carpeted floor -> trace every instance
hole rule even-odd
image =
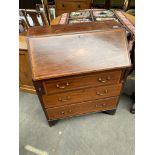
[[[50,128],[48,125],[40,104],[38,99],[36,95],[20,92],[20,136],[19,155],[34,155],[36,154],[25,149],[25,146],[29,145],[37,149],[44,151],[41,155],[48,153],[48,155],[134,155],[134,126],[135,116],[129,112],[131,104],[131,100],[128,96],[122,95],[116,114],[113,116],[101,113],[91,114],[79,117],[76,117],[59,121],[55,126]]]

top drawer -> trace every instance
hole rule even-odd
[[[66,91],[71,90],[73,90],[87,87],[103,85],[116,84],[120,82],[120,79],[122,71],[120,70],[116,70],[114,71],[108,71],[97,73],[89,74],[81,76],[72,77],[72,78],[69,77],[63,78],[56,80],[53,79],[49,80],[43,82],[43,86],[45,91],[45,94],[49,94]]]

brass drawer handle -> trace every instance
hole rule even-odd
[[[58,84],[55,86],[58,88],[63,89],[67,87],[68,85],[69,87],[69,83],[67,81],[66,84],[65,84],[61,86]]]
[[[71,110],[67,110],[69,111],[64,112],[66,111],[62,111],[61,114],[63,115],[67,113],[71,113],[73,111]]]
[[[63,3],[62,6],[63,7],[65,7]]]
[[[82,6],[78,5],[78,9],[79,8]]]
[[[61,113],[62,115],[66,113],[64,112],[63,110]]]
[[[101,93],[97,91],[96,94],[101,96],[105,95],[108,91],[107,89],[102,92],[104,93]]]
[[[100,77],[99,76],[98,81],[104,83],[112,78],[109,76],[105,78]]]
[[[95,107],[102,107],[107,105],[103,103],[104,104],[96,104]]]
[[[59,97],[58,100],[62,102],[65,102],[70,100],[72,98],[70,96],[66,96],[66,98]]]
[[[68,113],[71,113],[72,111],[73,110],[69,110]]]

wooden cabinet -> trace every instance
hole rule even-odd
[[[85,9],[90,9],[91,5],[91,0],[55,0],[56,12],[56,16],[58,16],[64,13],[72,12],[75,11]]]
[[[63,26],[59,26],[59,31],[53,32],[50,28],[40,29],[39,28],[30,30],[28,40],[33,82],[47,119],[50,125],[52,125],[53,121],[59,119],[81,115],[92,112],[107,111],[114,114],[116,110],[126,74],[131,65],[127,44],[126,35],[123,29],[117,28],[118,29],[109,28],[103,29],[90,23],[89,26],[89,31],[83,31],[76,28],[80,26],[76,24],[68,27],[77,31],[68,33],[67,27],[65,30]],[[49,35],[45,32],[49,32],[50,29]],[[96,27],[95,31],[94,25]]]
[[[26,35],[24,32],[22,36],[22,33],[19,37],[19,74],[20,86],[20,90],[31,93],[35,93],[36,92],[34,87],[33,85],[30,69],[30,67],[28,53],[27,47],[25,39],[26,39],[25,35]]]

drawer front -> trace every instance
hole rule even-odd
[[[59,3],[79,3],[80,2],[91,3],[91,1],[89,0],[55,0],[55,2],[58,6]]]
[[[69,117],[73,116],[87,113],[92,112],[102,111],[107,110],[115,109],[117,105],[118,97],[112,97],[114,98],[104,99],[103,101],[103,99],[91,101],[75,104],[64,106],[60,107],[52,108],[46,110],[48,115],[49,119],[55,119]]]
[[[121,72],[123,71],[119,70],[117,70],[115,71],[105,72],[93,74],[91,75],[79,76],[72,78],[65,78],[61,80],[55,80],[47,81],[43,82],[43,86],[46,94],[50,94],[54,93],[67,91],[69,90],[73,90],[85,87],[93,86],[106,85],[112,84],[116,84],[120,82]]]
[[[105,86],[101,86],[90,88],[77,90],[63,93],[56,94],[50,95],[42,95],[43,101],[45,108],[61,106],[61,105],[65,105],[75,103],[81,102],[94,100],[97,99],[106,98],[110,97],[117,96],[120,94],[121,87],[122,85],[120,84],[116,84],[118,85]]]
[[[67,2],[61,2],[63,3],[58,3],[56,6],[56,8],[62,10],[66,10],[71,11],[75,9],[76,10],[84,9],[89,7],[90,6],[86,3],[82,2],[74,3],[76,2],[65,3]]]

